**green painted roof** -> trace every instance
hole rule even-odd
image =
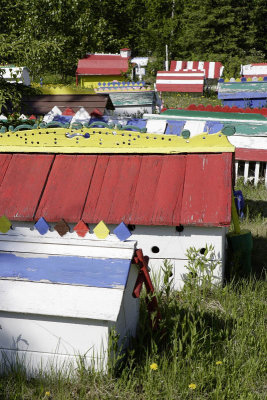
[[[248,120],[263,121],[267,122],[267,118],[260,114],[240,113],[215,112],[201,111],[178,110],[176,109],[170,109],[161,113],[160,115],[164,117],[169,115],[170,116],[174,116],[186,118],[192,118],[209,119],[209,118],[221,120],[221,119],[226,120],[224,119],[233,120]]]

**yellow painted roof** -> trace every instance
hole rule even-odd
[[[103,128],[90,129],[84,128],[79,130],[62,128],[42,128],[44,129],[23,130],[23,131],[0,133],[0,153],[10,152],[61,153],[81,153],[85,154],[96,153],[118,153],[167,154],[190,153],[211,153],[234,152],[235,148],[231,145],[226,136],[219,132],[216,134],[209,135],[205,133],[186,139],[180,136],[146,133]],[[79,136],[68,138],[66,134],[70,135],[79,134]],[[87,138],[82,136],[86,134],[91,136]]]

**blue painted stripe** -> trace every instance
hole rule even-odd
[[[208,132],[209,134],[213,134],[218,132],[222,130],[224,126],[224,124],[220,122],[208,121],[207,120],[204,128],[204,132]]]
[[[13,254],[7,253],[0,253],[0,276],[7,278],[21,278],[33,281],[48,280],[54,283],[79,284],[88,286],[112,288],[118,285],[126,286],[131,260],[119,259],[96,259],[80,257],[64,256],[50,256],[46,258],[29,258],[19,257]]]
[[[168,134],[180,136],[186,122],[187,121],[179,121],[167,120],[167,130],[166,128],[165,134]]]

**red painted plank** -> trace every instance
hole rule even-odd
[[[153,206],[152,225],[180,225],[180,217],[182,200],[184,181],[185,174],[186,156],[182,155],[173,155],[171,156],[162,156],[163,161],[161,170],[154,197],[153,198]]]
[[[181,224],[188,225],[226,226],[230,225],[231,219],[231,196],[232,184],[231,180],[232,158],[232,154],[227,153],[221,154],[193,154],[187,156],[184,191],[183,196],[181,216]]]
[[[142,156],[119,156],[120,163],[120,167],[119,174],[116,184],[113,191],[108,218],[109,223],[117,223],[122,221],[126,223],[130,223],[130,216],[132,211],[132,207],[141,165]]]
[[[12,155],[10,154],[0,154],[0,186],[4,177],[9,164],[12,157]]]
[[[132,208],[132,204],[137,182],[142,156],[120,156],[110,157],[106,165],[106,169],[101,165],[97,165],[95,173],[88,195],[87,201],[82,218],[85,221],[96,223],[103,219],[106,223],[116,224],[122,221],[128,223]],[[95,194],[99,193],[97,200]]]
[[[38,219],[43,216],[47,221],[54,222],[58,221],[62,218],[67,222],[76,222],[80,220],[88,191],[89,186],[91,181],[97,157],[96,155],[57,155],[54,162],[49,178],[36,214],[35,219]]]
[[[235,151],[235,159],[236,161],[240,160],[247,161],[256,161],[267,162],[267,150],[257,149],[240,148],[236,148]]]
[[[158,184],[164,156],[156,156],[151,155],[147,156],[143,156],[142,159],[140,170],[133,202],[131,214],[129,218],[129,222],[133,224],[151,225],[153,217],[155,203],[154,202],[157,191],[157,186]]]
[[[99,216],[97,215],[96,210],[100,196],[102,186],[105,175],[106,170],[108,165],[110,156],[106,155],[100,155],[97,159],[94,172],[89,189],[87,198],[81,219],[85,222],[90,223],[96,223],[100,222]],[[117,182],[112,182],[114,188]],[[106,206],[109,207],[109,201]]]
[[[38,203],[55,155],[16,154],[14,154],[11,159],[0,187],[0,215],[6,215],[11,220],[29,221],[33,220],[34,214],[38,204]]]

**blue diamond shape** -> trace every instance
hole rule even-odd
[[[35,224],[35,227],[41,235],[43,235],[47,233],[50,228],[49,224],[46,221],[42,216]]]
[[[130,231],[127,226],[126,226],[124,222],[121,222],[113,231],[113,233],[120,239],[118,240],[124,241],[126,240],[132,235]]]

